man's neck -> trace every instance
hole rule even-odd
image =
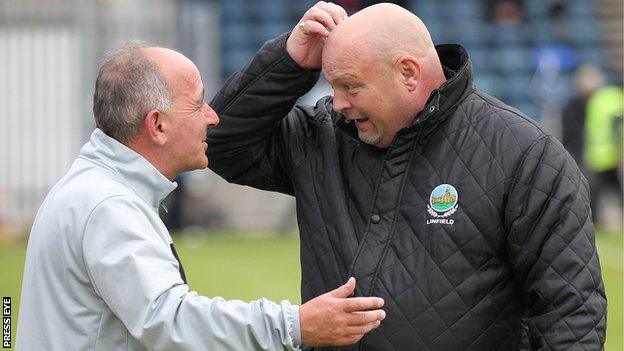
[[[179,173],[169,167],[174,163],[169,162],[166,154],[162,152],[159,146],[152,143],[150,145],[138,138],[136,138],[128,142],[127,146],[149,162],[164,176],[172,182]]]

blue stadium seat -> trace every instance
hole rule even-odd
[[[511,102],[510,105],[514,107],[530,118],[537,121],[541,121],[541,116],[540,109],[535,103],[528,99],[521,99]]]
[[[601,47],[597,46],[593,47],[591,46],[587,46],[582,48],[577,49],[577,53],[580,63],[590,63],[599,67],[605,68],[608,65],[607,58]]]
[[[412,10],[412,12],[422,19],[427,24],[427,21],[443,19],[446,15],[440,9],[438,2],[434,1],[421,1],[412,1],[410,6],[409,6]]]
[[[504,76],[502,81],[504,85],[508,95],[512,96],[515,101],[528,98],[527,92],[529,91],[529,87],[531,79],[531,75],[530,72],[515,72],[508,75]]]
[[[288,6],[289,11],[292,19],[296,21],[301,18],[306,11],[311,7],[319,1],[317,0],[307,0],[289,1],[287,0]]]
[[[484,6],[483,1],[479,0],[447,0],[445,1],[437,1],[438,4],[443,4],[445,5],[443,10],[452,13],[452,18],[456,18],[458,20],[466,19],[471,21],[475,21],[482,20],[486,17],[486,10]]]
[[[586,45],[594,45],[600,43],[602,40],[603,35],[599,23],[593,18],[579,18],[575,19],[571,19],[569,25],[570,23],[570,41],[574,44],[581,46]]]
[[[530,20],[535,20],[544,19],[548,17],[548,1],[542,0],[525,0],[524,10],[526,15]]]
[[[291,31],[294,24],[287,21],[268,21],[257,24],[253,31],[250,35],[255,38],[256,42],[260,44],[285,32]],[[259,44],[258,48],[261,46]]]
[[[427,20],[423,20],[430,32],[433,40],[435,44],[447,43],[451,43],[458,42],[459,38],[455,27],[453,23],[445,20],[439,19],[429,19]]]
[[[529,32],[528,36],[531,38],[531,42],[536,45],[551,43],[555,38],[551,24],[547,19],[535,19],[528,23]]]
[[[527,47],[519,46],[507,46],[492,50],[490,54],[492,57],[490,60],[490,64],[497,72],[505,74],[527,74],[530,70],[531,67],[530,52]]]
[[[488,26],[488,33],[491,33],[490,40],[492,43],[498,46],[522,45],[526,43],[530,42],[530,33],[528,28],[526,25],[522,24],[505,25],[499,24],[493,24]]]
[[[511,104],[517,97],[517,90],[510,88],[510,82],[509,77],[505,75],[494,75],[495,83],[497,90],[494,96],[507,104]]]
[[[254,15],[257,18],[261,21],[272,21],[276,20],[281,21],[285,21],[290,19],[290,14],[289,7],[287,1],[281,0],[256,0],[250,1],[247,5]],[[300,14],[303,15],[303,12]]]
[[[480,89],[488,94],[496,97],[499,91],[499,86],[495,76],[491,74],[484,72],[476,72],[475,79],[475,83]]]
[[[222,28],[222,36],[224,40],[222,41],[225,46],[245,46],[251,44],[250,32],[250,28],[247,24],[247,22],[239,22],[231,21],[223,23]]]
[[[473,68],[477,76],[483,72],[487,72],[491,70],[490,60],[491,58],[491,50],[486,48],[478,47],[468,47],[467,50],[473,66]]]
[[[579,18],[584,18],[593,17],[591,18],[598,16],[594,8],[592,1],[582,0],[568,0],[566,3],[566,12],[569,16]]]
[[[488,42],[489,36],[488,27],[479,20],[469,20],[471,21],[466,21],[455,23],[455,27],[457,35],[457,39],[460,43],[471,46],[474,45],[482,45]]]
[[[257,51],[257,50],[250,47],[242,47],[238,48],[230,49],[224,51],[224,55],[227,59],[223,61],[224,77],[227,77],[235,71],[247,64],[249,61]]]
[[[248,5],[247,1],[243,0],[220,0],[220,4],[222,9],[223,21],[226,23],[232,21],[245,21],[249,18],[248,9]]]

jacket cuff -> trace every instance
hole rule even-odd
[[[296,349],[302,348],[301,333],[299,314],[299,306],[288,304],[282,303],[285,312],[287,324],[287,330],[293,346]]]

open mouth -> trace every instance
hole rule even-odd
[[[367,119],[369,118],[357,118],[353,119],[353,120],[356,125],[361,125],[369,120]]]

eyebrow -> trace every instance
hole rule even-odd
[[[354,74],[350,72],[343,70],[339,71],[329,75],[331,75],[333,79],[331,82],[341,81],[350,80],[356,80],[358,77]],[[323,74],[326,81],[330,82],[327,75],[328,72],[324,71]]]
[[[351,86],[361,85],[361,83],[355,76],[349,75],[350,76],[345,76],[339,77],[333,80],[331,83],[332,86],[338,86],[353,85]]]
[[[337,84],[342,84],[354,82],[357,81],[355,77],[351,75],[339,75],[341,76],[336,76],[333,80],[329,80],[325,77],[327,82],[331,85],[333,86]]]

